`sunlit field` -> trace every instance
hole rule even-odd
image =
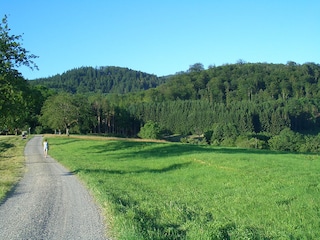
[[[304,154],[294,154],[232,148],[220,148],[172,143],[140,142],[120,140],[96,140],[59,137],[49,138],[50,148],[49,154],[66,166],[88,186],[105,211],[107,221],[113,236],[119,239],[320,239],[320,159],[318,155]]]
[[[20,136],[0,136],[0,202],[16,182],[19,180],[23,173],[24,161],[24,147],[27,141],[28,140],[22,140]]]

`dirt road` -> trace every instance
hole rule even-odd
[[[107,239],[105,236],[105,228],[101,213],[88,192],[74,176],[53,159],[49,156],[44,159],[42,148],[42,136],[34,136],[27,144],[25,149],[26,165],[26,172],[23,178],[10,195],[0,206],[0,239],[30,239],[34,240],[39,239],[92,239],[96,240],[101,239]]]

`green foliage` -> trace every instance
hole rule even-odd
[[[217,67],[212,67],[206,70],[203,69],[203,65],[198,63],[191,66],[187,72],[180,73],[168,78],[168,81],[157,88],[156,90],[165,96],[167,100],[172,99],[186,99],[190,100],[203,99],[210,101],[212,103],[218,103],[231,104],[240,101],[262,101],[280,99],[285,100],[291,98],[299,99],[304,97],[313,98],[319,97],[319,93],[318,85],[320,69],[319,64],[311,63],[307,63],[293,66],[288,63],[288,65],[280,64],[252,63],[234,64],[230,64]],[[175,90],[181,88],[183,89],[181,95]]]
[[[185,135],[191,134],[204,135],[208,143],[215,145],[227,145],[234,146],[240,144],[239,146],[252,146],[259,148],[268,148],[268,139],[263,139],[252,137],[251,143],[248,142],[250,138],[245,140],[246,142],[240,143],[240,137],[236,144],[237,137],[249,134],[272,136],[278,135],[284,129],[288,128],[295,132],[302,131],[318,131],[320,124],[317,110],[319,102],[317,99],[289,99],[287,100],[276,100],[264,102],[241,101],[229,106],[222,104],[211,104],[205,100],[181,101],[170,101],[168,102],[133,104],[129,106],[130,114],[142,121],[146,121],[151,120],[157,122],[162,129],[167,129],[173,133]],[[298,150],[299,148],[295,147],[290,149]]]
[[[90,110],[90,107],[87,101],[84,97],[75,95],[71,95],[66,93],[62,93],[49,97],[45,102],[41,111],[42,115],[39,119],[43,126],[51,128],[53,132],[53,130],[65,130],[68,135],[70,130],[73,126],[75,132],[79,133],[80,129],[85,129],[87,122],[91,120],[87,118]],[[81,126],[77,125],[81,122]]]
[[[161,135],[160,137],[161,130],[158,124],[152,121],[148,121],[140,130],[140,132],[138,134],[139,137],[147,139],[160,139]]]
[[[7,22],[7,16],[5,16],[0,24],[0,126],[7,128],[16,129],[26,124],[27,120],[34,118],[34,109],[36,108],[32,99],[33,94],[27,82],[23,79],[21,75],[15,68],[19,67],[22,65],[32,68],[38,68],[32,60],[37,57],[30,53],[22,47],[22,39],[21,35],[10,35],[10,29]]]
[[[213,132],[213,130],[207,130],[209,131],[205,131],[204,134],[204,138],[209,145],[210,143],[212,138]]]
[[[266,140],[260,138],[254,134],[249,134],[247,135],[241,135],[237,137],[235,144],[238,147],[244,148],[259,149],[267,149],[269,148],[268,143]]]
[[[9,72],[13,71],[13,69],[22,65],[29,67],[32,69],[35,68],[37,69],[37,65],[31,60],[38,57],[30,53],[26,49],[22,47],[22,42],[21,44],[22,36],[20,35],[10,35],[9,33],[10,29],[7,20],[7,16],[5,15],[0,25],[0,60],[1,58],[0,66],[1,75],[5,72]]]
[[[294,132],[288,128],[281,130],[280,135],[276,135],[270,138],[269,143],[270,149],[274,150],[285,151],[296,151],[296,152],[300,150],[300,146],[304,143],[304,140],[302,135]]]
[[[319,156],[312,154],[295,154],[258,150],[249,150],[238,148],[219,148],[207,146],[180,144],[125,141],[98,141],[63,138],[50,138],[52,156],[60,161],[86,183],[106,211],[106,218],[112,227],[115,239],[320,239],[319,222],[319,206],[320,188],[318,178],[320,165]]]
[[[303,152],[308,152],[319,153],[320,151],[320,134],[315,135],[317,136],[311,136],[309,135],[305,136],[305,143],[300,146],[300,151]]]
[[[238,135],[238,131],[236,125],[235,125],[231,123],[217,123],[216,125],[215,123],[212,131],[213,131],[211,139],[212,144],[213,143],[215,143],[215,145],[221,145],[219,144],[232,146],[233,145],[235,140]]]
[[[314,135],[303,135],[292,131],[287,129],[285,129],[278,135],[272,137],[269,141],[270,148],[274,149],[275,150],[287,151],[304,152],[319,153],[320,151],[320,134]]]
[[[182,137],[180,140],[181,143],[195,144],[198,145],[206,145],[208,144],[206,140],[206,138],[202,137],[188,136],[186,137]]]

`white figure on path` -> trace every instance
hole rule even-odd
[[[44,157],[46,158],[48,153],[49,145],[47,139],[45,139],[43,143]]]

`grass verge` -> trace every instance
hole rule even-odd
[[[24,167],[24,148],[27,140],[22,140],[20,136],[0,136],[0,203],[4,199],[6,195],[20,178],[22,176]]]
[[[217,148],[182,144],[109,140],[98,140],[61,137],[57,138],[49,138],[50,146],[50,155],[61,162],[84,181],[104,208],[114,236],[118,239],[320,239],[320,234],[320,159],[318,155],[304,154],[294,154],[232,148]]]

